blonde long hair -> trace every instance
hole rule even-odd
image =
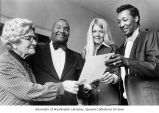
[[[108,24],[104,19],[100,18],[95,18],[91,21],[87,34],[87,40],[86,45],[82,53],[82,55],[84,59],[89,56],[93,56],[94,50],[95,49],[94,46],[94,42],[92,34],[92,30],[94,25],[96,24],[102,28],[103,28],[104,34],[104,42],[107,46],[108,45],[114,44],[114,42],[112,38],[111,32]]]

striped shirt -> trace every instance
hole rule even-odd
[[[56,84],[52,82],[45,83],[44,85],[37,84],[31,70],[29,71],[27,70],[21,61],[14,53],[6,52],[0,56],[0,105],[28,105],[33,101],[48,101],[56,98],[56,96],[61,95],[64,93],[63,87],[62,83],[56,83]]]

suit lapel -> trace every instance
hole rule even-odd
[[[55,69],[53,65],[53,62],[51,56],[50,47],[48,43],[43,49],[42,47],[41,59],[43,67],[49,74],[50,72],[49,76],[50,75],[55,78],[59,80],[59,78]]]
[[[136,54],[135,54],[138,50],[140,45],[139,44],[139,43],[142,44],[140,41],[141,41],[140,38],[143,37],[144,33],[142,32],[140,32],[136,39],[134,43],[131,51],[129,59],[130,58],[135,58],[136,56]]]
[[[73,66],[73,62],[74,63],[76,58],[74,57],[73,56],[72,52],[68,49],[66,49],[66,59],[65,64],[61,78],[62,79],[69,74],[66,74],[71,71],[71,67]]]
[[[118,53],[124,56],[125,46],[126,45],[122,44],[118,51]]]

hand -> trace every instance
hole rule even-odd
[[[91,84],[87,83],[84,84],[84,89],[89,90],[91,90],[92,89]]]
[[[67,80],[63,82],[64,90],[69,92],[72,93],[77,94],[78,90],[79,90],[79,86],[77,82],[78,81],[76,81]]]
[[[96,89],[99,85],[100,81],[100,79],[98,79],[96,80],[91,83],[90,84],[92,89]]]
[[[106,65],[109,67],[120,67],[124,66],[125,67],[129,67],[129,62],[128,58],[126,58],[123,56],[119,54],[114,54],[116,55],[112,55],[109,59],[109,60],[105,62],[105,66]]]
[[[113,83],[117,83],[118,79],[118,76],[114,74],[109,73],[111,72],[106,72],[103,76],[102,74],[100,81],[105,83],[106,84]]]
[[[83,90],[85,94],[86,98],[87,97],[89,96],[92,89],[91,84],[87,83],[85,83],[84,86]]]
[[[84,97],[85,98],[89,97],[91,93],[91,89],[92,89],[90,84],[89,83],[85,83],[80,85],[79,86],[79,90],[78,95],[83,98]]]

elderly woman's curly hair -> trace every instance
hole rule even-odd
[[[24,36],[31,30],[35,30],[35,26],[34,28],[32,21],[27,19],[17,18],[13,19],[12,19],[6,22],[3,28],[1,38],[0,37],[1,41],[1,42],[3,45],[7,45],[11,46],[12,43],[16,43],[19,42],[20,39]]]

